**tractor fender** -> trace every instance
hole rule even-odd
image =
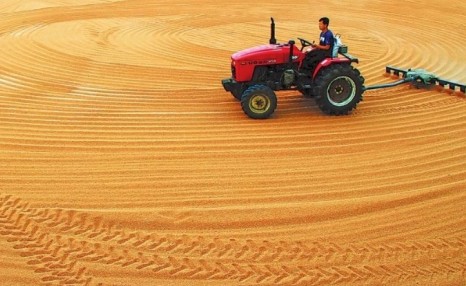
[[[333,64],[350,64],[351,62],[351,60],[347,58],[326,58],[320,62],[315,69],[312,78],[314,79],[320,71],[322,69]]]

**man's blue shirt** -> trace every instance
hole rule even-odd
[[[321,32],[320,37],[320,42],[319,44],[323,46],[329,45],[332,47],[334,43],[334,37],[333,33],[329,30],[325,31],[327,32]]]

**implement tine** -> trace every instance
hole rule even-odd
[[[386,73],[393,74],[399,77],[401,72],[403,77],[406,77],[408,70],[406,70],[390,66],[386,66]]]
[[[448,84],[448,89],[455,91],[456,91],[458,87],[461,92],[466,94],[466,86],[465,84],[461,84],[454,82],[441,79],[437,79],[436,82],[437,80],[438,85],[443,87],[444,89]]]
[[[438,84],[443,87],[448,84],[447,81],[440,79],[438,79]]]

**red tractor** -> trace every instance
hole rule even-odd
[[[309,41],[298,38],[302,48],[298,48],[293,40],[284,44],[276,43],[275,34],[275,24],[272,17],[271,30],[271,37],[268,45],[263,45],[240,51],[232,55],[231,60],[232,77],[221,81],[225,90],[232,93],[235,98],[241,101],[242,110],[250,117],[256,119],[264,119],[270,117],[276,109],[277,101],[275,91],[284,90],[298,90],[305,96],[314,97],[320,109],[327,114],[337,115],[348,114],[362,99],[364,79],[358,70],[352,66],[352,62],[358,63],[358,59],[348,54],[346,46],[340,47],[336,57],[329,57],[316,64],[310,61],[305,48],[312,45]]]

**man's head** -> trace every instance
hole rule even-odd
[[[323,17],[319,19],[319,29],[322,31],[324,31],[328,29],[329,21],[330,21],[329,18],[325,17]]]

